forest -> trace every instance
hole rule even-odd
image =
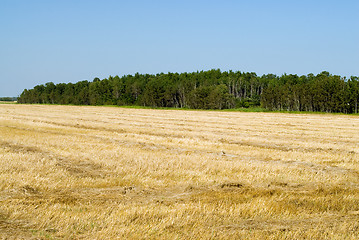
[[[90,105],[125,105],[201,109],[221,109],[244,108],[260,106],[268,110],[293,111],[307,111],[337,113],[358,113],[359,89],[359,78],[353,75],[349,79],[324,71],[316,75],[312,74],[300,76],[293,74],[284,74],[280,76],[272,74],[267,74],[260,76],[253,72],[225,71],[217,69],[187,73],[170,73],[125,75],[121,77],[113,76],[103,79],[96,78],[91,81],[86,80],[75,83],[62,83],[56,84],[49,82],[43,85],[38,85],[31,89],[25,89],[18,98],[18,103]]]

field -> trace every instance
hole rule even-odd
[[[0,238],[81,239],[357,239],[359,234],[359,116],[319,114],[255,113],[208,111],[189,111],[63,106],[0,104]]]

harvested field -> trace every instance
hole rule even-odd
[[[359,235],[359,116],[322,114],[245,113],[237,112],[153,110],[99,107],[0,104],[0,238],[49,239],[291,239],[357,239]]]

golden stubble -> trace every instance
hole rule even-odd
[[[187,111],[134,109],[103,107],[52,106],[44,105],[0,105],[0,238],[25,238],[158,239],[329,239],[356,239],[359,233],[359,134],[359,118],[355,116],[320,114],[249,113],[214,111]]]

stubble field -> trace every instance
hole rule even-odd
[[[0,238],[81,239],[357,239],[359,234],[359,116],[317,114],[251,113],[211,111],[186,111],[129,109],[123,108],[1,104],[0,109]]]

